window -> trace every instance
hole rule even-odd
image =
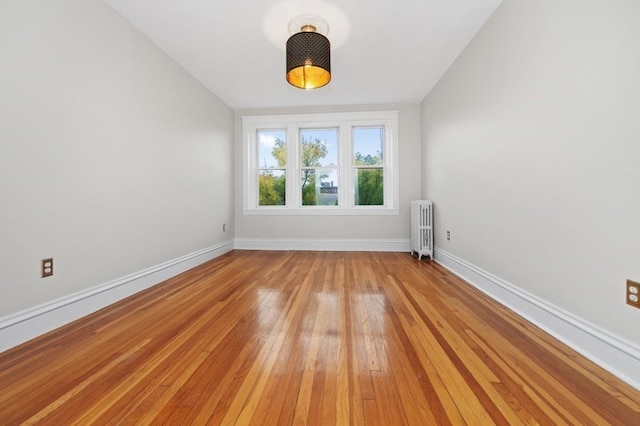
[[[243,116],[244,148],[245,159],[243,169],[244,184],[243,205],[245,214],[398,214],[397,201],[397,111],[375,112],[314,114],[271,116]]]
[[[355,194],[354,205],[384,205],[384,164],[383,160],[384,156],[383,152],[384,132],[384,127],[360,127],[353,129],[353,138],[352,136],[353,147],[354,189]]]
[[[339,145],[337,127],[327,129],[300,129],[300,143],[299,147],[301,171],[301,194],[303,206],[338,206],[338,180],[339,176],[338,165],[338,155]]]
[[[258,184],[258,206],[269,206],[286,205],[286,162],[287,158],[286,153],[286,130],[259,130],[257,134],[258,152],[257,164]]]

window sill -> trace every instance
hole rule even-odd
[[[364,208],[343,209],[316,207],[300,208],[262,207],[264,208],[243,209],[243,215],[260,215],[283,216],[293,215],[304,216],[368,216],[391,215],[399,215],[399,209],[380,208],[376,207],[372,208],[362,207]]]

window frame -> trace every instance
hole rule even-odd
[[[242,116],[243,142],[243,214],[250,215],[399,215],[398,172],[398,111],[369,111],[364,112],[270,115],[250,115]],[[338,132],[338,206],[321,206],[303,206],[300,179],[302,167],[300,157],[300,130],[336,128]],[[355,189],[353,158],[353,134],[352,129],[358,127],[383,127],[383,205],[355,205],[354,193]],[[258,205],[258,145],[257,134],[259,130],[277,130],[286,129],[287,140],[286,193],[286,205],[268,206]]]
[[[317,177],[322,170],[333,170],[337,173],[338,179],[338,193],[340,194],[341,185],[340,185],[342,172],[340,166],[342,161],[341,154],[341,147],[342,143],[341,132],[342,129],[336,126],[324,127],[315,126],[311,127],[304,126],[306,127],[297,127],[297,138],[296,140],[297,158],[299,162],[298,173],[297,179],[301,179],[304,170],[313,170]],[[302,160],[301,159],[303,151],[301,147],[302,143],[302,132],[309,131],[333,131],[334,129],[337,136],[338,151],[336,160],[337,164],[333,166],[305,166],[301,164]],[[302,195],[302,185],[296,186],[298,195],[300,198],[299,208],[304,209],[323,207],[331,209],[339,208],[341,199],[338,195],[338,206],[332,205],[303,205],[304,201]]]
[[[267,205],[260,205],[259,194],[258,194],[260,186],[260,177],[262,172],[284,171],[285,183],[288,179],[287,175],[288,169],[286,165],[284,167],[276,166],[266,167],[261,167],[258,158],[259,152],[259,148],[256,148],[256,170],[257,186],[257,190],[256,194],[258,195],[257,204],[262,207],[271,207]],[[288,141],[285,135],[285,152],[288,152]],[[269,130],[273,131],[284,130],[286,135],[286,129],[273,129],[259,129],[262,130]],[[285,189],[285,206],[286,204],[286,187]],[[273,206],[283,206],[280,204],[276,204]],[[256,131],[256,138],[258,135],[258,131]],[[256,141],[260,138],[257,138],[256,140]]]
[[[350,164],[352,175],[353,190],[352,193],[353,198],[352,201],[355,206],[365,206],[365,204],[355,204],[356,193],[356,189],[358,186],[359,170],[377,170],[381,169],[383,173],[383,181],[384,183],[385,166],[384,160],[386,155],[385,137],[386,128],[376,125],[374,126],[351,126],[351,137],[350,142],[352,147],[350,160]],[[362,164],[357,166],[355,163],[355,153],[353,148],[355,145],[356,140],[355,136],[357,129],[377,129],[382,128],[382,150],[381,154],[383,160],[381,164],[369,165]],[[383,185],[383,197],[384,195],[384,184]],[[376,207],[380,205],[372,205]]]

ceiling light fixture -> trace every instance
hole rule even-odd
[[[331,79],[330,52],[330,42],[324,35],[317,31],[318,26],[310,23],[306,23],[299,27],[300,31],[293,35],[287,40],[286,47],[286,78],[289,83],[297,88],[306,89],[315,89],[327,85]],[[319,18],[314,18],[309,21],[314,22]]]

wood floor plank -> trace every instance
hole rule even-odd
[[[405,253],[233,251],[66,326],[0,354],[0,425],[144,424],[331,425],[564,424],[625,425],[640,424],[640,393],[511,311],[493,301],[436,263],[418,260]]]
[[[402,303],[407,305],[411,304],[415,307],[424,307],[428,315],[440,324],[440,331],[450,346],[452,351],[457,354],[467,370],[477,379],[479,393],[493,402],[499,414],[493,415],[495,423],[520,424],[520,418],[511,408],[509,404],[500,397],[494,385],[500,381],[491,368],[487,365],[483,361],[473,349],[466,338],[466,329],[464,324],[460,324],[452,317],[446,318],[441,315],[437,309],[428,309],[429,301],[423,297],[419,292],[413,291],[398,281],[398,290]]]

